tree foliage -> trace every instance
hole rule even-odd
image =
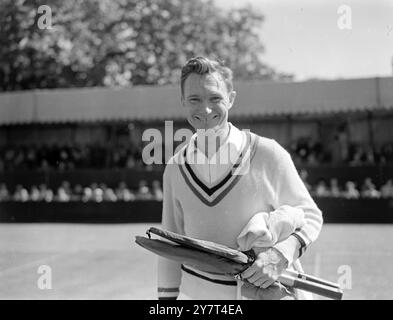
[[[195,55],[206,55],[224,60],[234,71],[236,79],[290,79],[290,76],[278,73],[263,62],[264,47],[259,35],[264,16],[250,7],[225,10],[216,6],[212,0],[49,0],[44,3],[52,9],[52,29],[40,29],[37,23],[41,15],[36,11],[42,2],[38,0],[1,0],[0,5],[0,90],[7,91],[40,88],[107,86],[125,86],[145,84],[165,84],[178,82],[181,67],[187,59]]]

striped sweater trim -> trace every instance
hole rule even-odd
[[[299,250],[299,254],[298,258],[300,258],[303,254],[305,251],[305,250],[307,247],[306,243],[302,236],[298,233],[293,233],[292,235],[298,240],[301,246],[300,246]]]
[[[179,288],[169,287],[168,288],[164,287],[158,287],[158,299],[161,300],[172,300],[177,298],[179,294]]]
[[[252,139],[251,134],[247,132],[247,142],[245,147],[239,158],[238,162],[234,165],[226,177],[214,187],[210,188],[201,182],[191,168],[185,158],[186,154],[184,149],[184,167],[180,164],[180,171],[186,183],[194,194],[205,204],[210,207],[214,206],[221,201],[236,184],[242,176],[241,171],[245,166],[249,165],[255,155],[256,147],[256,138]]]
[[[310,245],[313,241],[311,240],[307,234],[304,229],[302,229],[297,232],[301,237],[302,235],[302,237],[306,244],[306,246]]]
[[[187,150],[184,150],[185,166],[190,175],[192,179],[207,195],[211,196],[217,191],[224,186],[227,181],[232,177],[234,169],[235,168],[239,166],[246,152],[249,147],[251,140],[248,132],[247,131],[246,143],[243,149],[235,163],[228,171],[226,175],[223,179],[214,186],[210,187],[209,187],[203,182],[199,179],[191,167],[187,160],[187,158],[186,154]]]
[[[178,287],[176,288],[169,288],[159,287],[158,290],[159,293],[164,292],[179,292],[179,288]]]
[[[196,164],[198,163],[194,160],[198,161],[198,156],[195,157],[195,155],[191,158],[191,162],[189,156],[190,146],[188,145],[184,148],[186,149],[184,155],[184,160],[183,164],[184,164],[189,167],[191,165]],[[197,178],[198,179],[203,182],[203,185],[209,189],[210,188],[215,188],[214,183],[212,184],[208,182],[204,179],[204,177],[199,174],[198,170],[196,170],[192,172]],[[233,172],[233,168],[237,166],[242,155],[242,151],[240,151],[239,156],[238,154],[237,158],[235,162],[234,160],[235,166],[230,167],[226,170],[225,174],[222,175],[223,178],[227,177],[230,172]],[[245,146],[247,145],[247,135],[241,145],[241,150],[245,150]],[[195,150],[197,147],[197,143],[195,138],[193,144]],[[231,132],[232,128],[230,125],[230,130]],[[207,159],[201,159],[204,161]]]

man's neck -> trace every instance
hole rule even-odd
[[[230,130],[230,126],[227,122],[224,127],[219,129],[216,133],[215,135],[209,136],[197,136],[197,145],[198,149],[204,153],[207,158],[209,158],[218,151],[220,147],[224,144],[227,139],[229,135]],[[200,140],[204,138],[204,141]]]

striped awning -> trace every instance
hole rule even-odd
[[[108,88],[96,88],[41,90],[7,93],[0,94],[0,124],[47,123],[93,121],[134,120],[159,120],[184,118],[184,113],[180,101],[180,91],[178,86],[164,86],[160,87],[144,86],[118,89]],[[383,109],[393,109],[393,78],[378,78],[326,81],[295,82],[291,83],[263,82],[240,82],[234,84],[237,95],[235,104],[231,111],[231,116],[261,116],[341,112]]]

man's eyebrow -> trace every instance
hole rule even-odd
[[[188,95],[187,98],[187,99],[192,98],[197,98],[200,96],[196,94],[190,94],[192,95]]]
[[[209,93],[209,96],[214,97],[223,97],[223,94],[221,92],[217,91],[213,91]]]
[[[224,95],[220,92],[211,92],[210,95],[213,96],[218,96],[222,97]]]

